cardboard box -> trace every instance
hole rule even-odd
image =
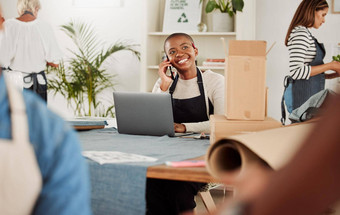
[[[221,115],[211,115],[210,118],[210,142],[211,144],[223,138],[234,135],[242,134],[275,128],[282,127],[282,124],[278,121],[270,117],[266,117],[263,121],[258,121],[236,120],[230,120],[225,117],[227,116]]]
[[[253,41],[231,40],[229,43],[229,56],[227,57],[227,61],[225,69],[226,84],[225,114],[228,119],[243,120],[265,120],[266,74],[266,41]]]

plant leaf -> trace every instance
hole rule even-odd
[[[238,11],[242,12],[244,5],[244,1],[242,0],[232,0],[232,5],[234,13],[236,13],[236,11]]]
[[[214,0],[209,0],[207,4],[205,9],[206,13],[208,13],[212,12],[215,8],[219,8],[217,4]]]

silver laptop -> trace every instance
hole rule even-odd
[[[174,128],[174,124],[172,107],[172,103],[170,94],[153,93],[131,92],[113,92],[116,119],[118,132],[124,134],[144,135],[161,136],[166,135],[173,136],[175,135]]]

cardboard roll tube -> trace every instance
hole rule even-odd
[[[209,148],[206,159],[207,168],[210,174],[216,178],[224,178],[222,179],[231,178],[229,179],[236,177],[240,174],[245,170],[246,170],[249,164],[254,164],[256,163],[267,166],[266,162],[259,157],[253,152],[243,145],[237,141],[232,139],[221,139]]]
[[[294,154],[299,148],[314,125],[314,123],[304,123],[296,125],[283,127],[247,134],[231,136],[220,140],[211,145],[208,150],[206,156],[206,167],[210,174],[216,178],[221,179],[228,180],[228,178],[232,180],[236,177],[249,169],[252,165],[259,164],[269,167],[275,170],[283,166]]]

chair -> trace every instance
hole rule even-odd
[[[227,187],[224,185],[216,183],[208,183],[200,189],[198,193],[198,194],[202,200],[203,203],[205,207],[209,214],[210,214],[216,210],[216,206],[214,201],[211,195],[210,190],[215,189],[221,186],[223,186],[224,194],[225,196],[225,191],[227,190],[233,192],[233,196],[234,195],[233,188],[231,187]]]

